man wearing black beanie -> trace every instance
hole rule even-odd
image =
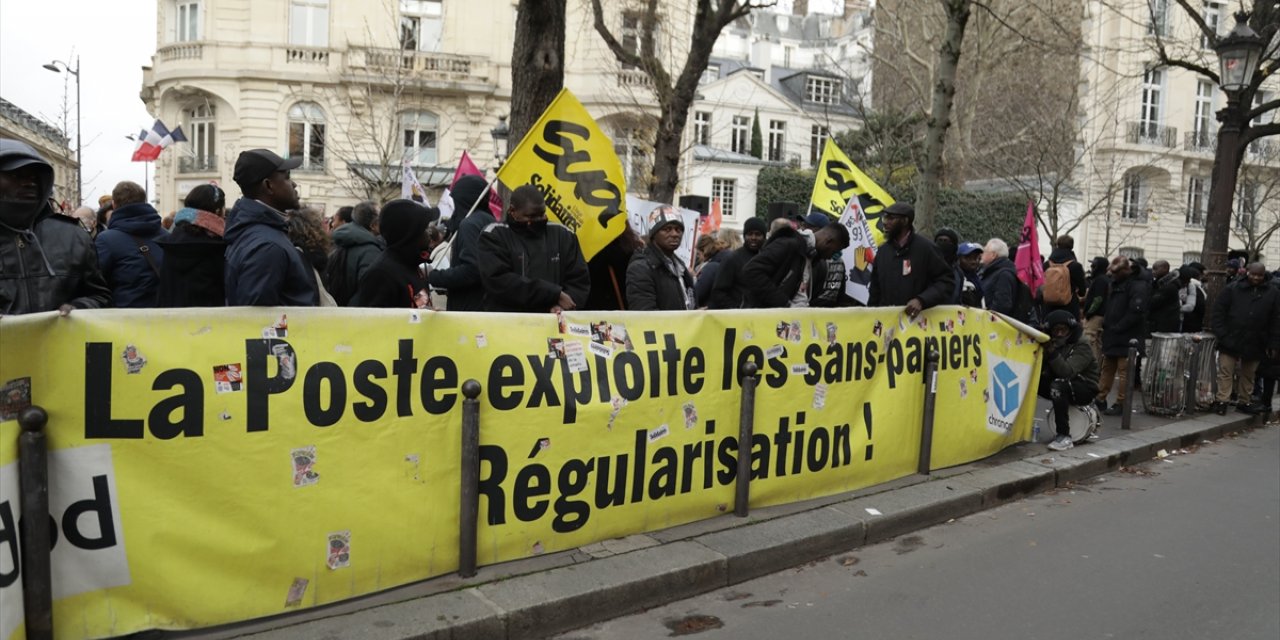
[[[432,220],[439,217],[439,213],[412,200],[398,199],[384,205],[379,215],[380,233],[388,246],[360,279],[358,289],[351,301],[352,307],[399,308],[428,308],[430,304],[426,274],[420,266],[423,254],[429,247],[427,228]]]
[[[717,274],[710,301],[710,309],[744,308],[746,291],[741,281],[741,271],[746,264],[758,254],[766,239],[769,224],[762,218],[752,217],[746,220],[743,227],[744,245],[733,252],[723,261]]]
[[[484,306],[484,292],[481,281],[479,253],[479,238],[484,229],[497,221],[488,208],[486,190],[487,183],[480,176],[470,175],[459,179],[451,192],[455,208],[448,225],[451,234],[450,257],[450,267],[446,269],[429,270],[427,276],[431,286],[448,290],[447,311],[481,311]]]

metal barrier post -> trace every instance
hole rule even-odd
[[[918,473],[925,475],[930,474],[931,458],[937,385],[938,367],[940,356],[939,351],[931,349],[926,355],[924,371],[925,398],[924,398],[920,453],[918,465]]]
[[[478,398],[481,392],[481,384],[472,378],[462,384],[462,392],[464,396],[462,415],[461,485],[459,556],[459,577],[467,578],[475,576],[477,572],[477,535],[479,503],[479,402]]]
[[[1200,336],[1193,334],[1187,334],[1188,343],[1186,347],[1190,354],[1189,379],[1186,392],[1187,398],[1184,404],[1184,413],[1199,412],[1199,393],[1198,389],[1199,375],[1199,362],[1197,345],[1200,341]]]
[[[50,527],[47,439],[44,429],[48,421],[48,414],[42,407],[34,406],[21,411],[18,418],[22,431],[19,437],[19,480],[21,500],[21,519],[20,570],[22,579],[25,637],[29,640],[53,640],[51,561],[52,541]]]
[[[739,517],[746,517],[749,512],[749,487],[751,472],[751,457],[755,403],[758,367],[754,362],[747,361],[741,369],[742,377],[741,382],[742,394],[740,414],[735,501],[734,514]]]
[[[1138,339],[1131,339],[1129,342],[1129,347],[1126,365],[1127,372],[1126,379],[1125,399],[1122,406],[1122,415],[1121,430],[1131,430],[1133,396],[1136,382],[1136,372],[1138,353]]]

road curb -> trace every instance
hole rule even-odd
[[[1154,458],[1162,450],[1187,448],[1260,425],[1254,417],[1204,415],[1083,445],[1067,452],[1045,452],[1002,465],[917,484],[634,551],[402,602],[243,636],[255,640],[522,640],[545,637],[682,599],[931,526]]]

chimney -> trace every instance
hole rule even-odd
[[[764,70],[764,82],[769,82],[772,74],[771,65],[771,54],[773,43],[766,38],[761,37],[752,43],[752,47],[750,61],[751,66]]]
[[[794,0],[792,14],[798,16],[803,17],[807,15],[809,2],[808,0]],[[846,0],[847,3],[850,0]]]

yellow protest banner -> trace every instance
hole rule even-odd
[[[191,629],[277,614],[340,601],[457,570],[461,383],[471,378],[481,383],[479,563],[486,564],[569,550],[597,541],[724,515],[733,508],[742,366],[753,361],[760,372],[752,450],[752,506],[779,504],[866,487],[914,473],[920,448],[925,353],[939,352],[935,468],[981,459],[1030,436],[1040,356],[1035,341],[996,315],[946,306],[909,320],[896,309],[817,309],[665,313],[587,312],[529,315],[452,314],[394,310],[242,308],[158,311],[104,310],[0,318],[0,640],[22,639],[16,412],[32,403],[48,410],[55,627],[61,639],[103,638],[148,629]]]
[[[622,232],[628,223],[625,208],[625,175],[612,143],[574,95],[567,88],[562,90],[520,142],[498,172],[498,178],[509,190],[531,183],[542,191],[550,217],[569,228],[577,235],[584,257],[588,260]]]
[[[857,196],[870,228],[876,247],[884,243],[884,237],[879,221],[882,209],[895,202],[889,194],[856,166],[832,141],[828,138],[818,168],[811,200],[814,207],[837,218],[842,215],[850,198]]]

